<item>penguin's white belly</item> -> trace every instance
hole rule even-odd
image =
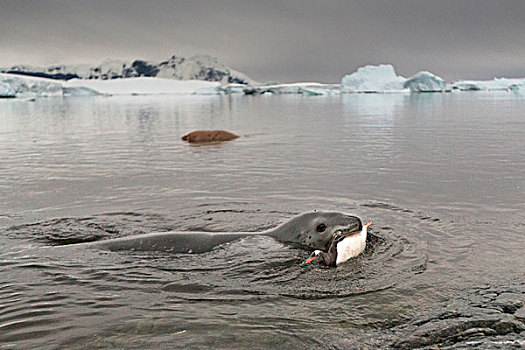
[[[358,255],[365,250],[366,242],[366,234],[361,233],[356,235],[348,237],[338,243],[337,248],[337,253],[336,266],[348,260],[349,259]]]

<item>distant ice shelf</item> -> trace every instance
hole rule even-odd
[[[0,73],[0,97],[17,97],[21,98],[40,97],[63,96],[85,96],[108,95],[137,95],[160,94],[181,94],[185,95],[196,94],[221,94],[222,90],[219,82],[215,82],[196,80],[180,80],[146,77],[121,79],[103,80],[97,80],[75,79],[64,81],[26,76],[13,74],[6,74]]]
[[[179,80],[148,77],[135,78],[104,80],[95,80],[73,79],[63,83],[64,88],[82,88],[89,89],[100,94],[109,95],[135,95],[158,94],[221,94],[220,82],[214,82],[195,80]]]

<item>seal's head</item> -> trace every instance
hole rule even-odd
[[[358,217],[337,212],[309,212],[297,216],[267,233],[271,236],[280,241],[307,247],[313,249],[327,250],[334,235],[348,234],[354,232],[358,232],[362,230],[362,222]]]

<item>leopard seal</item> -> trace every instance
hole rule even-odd
[[[263,235],[271,237],[280,242],[308,249],[327,250],[334,234],[349,234],[362,231],[363,226],[361,220],[356,216],[335,212],[314,211],[298,215],[286,222],[272,229],[260,232],[198,232],[172,231],[137,235],[80,244],[94,248],[115,251],[160,251],[178,253],[202,253],[210,251],[215,247],[228,242],[245,237],[257,235]]]

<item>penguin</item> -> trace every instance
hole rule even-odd
[[[366,241],[368,228],[372,225],[373,221],[371,221],[365,224],[360,232],[353,233],[346,235],[340,235],[334,234],[331,244],[327,252],[324,252],[320,250],[316,250],[312,253],[310,258],[305,261],[304,264],[315,262],[331,267],[335,267],[358,255],[363,252],[366,246]]]

